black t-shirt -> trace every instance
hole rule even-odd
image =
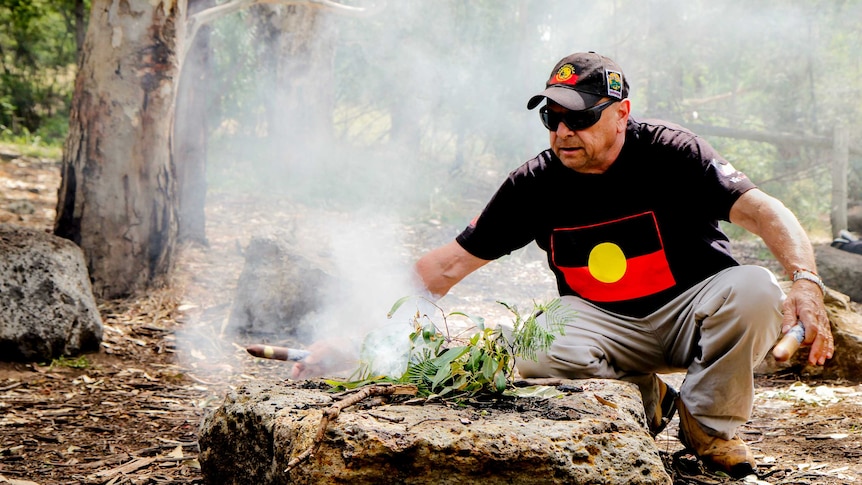
[[[482,212],[456,239],[463,248],[476,257],[493,260],[534,241],[547,253],[549,266],[556,276],[560,295],[577,295],[607,310],[638,317],[647,315],[695,284],[725,268],[738,264],[731,255],[728,239],[719,226],[718,220],[728,220],[730,208],[743,193],[755,186],[744,174],[736,170],[705,141],[682,127],[656,120],[638,121],[629,119],[625,143],[616,161],[603,174],[582,174],[568,168],[548,149],[512,172]]]

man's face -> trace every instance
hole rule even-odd
[[[603,110],[599,119],[594,125],[581,129],[573,130],[564,122],[560,122],[554,130],[549,130],[551,147],[553,151],[566,167],[582,173],[602,173],[608,169],[618,155],[624,141],[626,123],[628,118],[630,103],[627,99],[613,103]],[[565,114],[569,110],[548,99],[547,109],[551,115]],[[599,101],[599,105],[609,100]]]

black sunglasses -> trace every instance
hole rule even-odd
[[[559,112],[550,111],[546,105],[539,109],[539,113],[543,124],[549,131],[556,131],[560,122],[564,122],[567,127],[573,131],[582,130],[588,128],[596,123],[600,118],[603,110],[619,100],[612,99],[584,110]]]

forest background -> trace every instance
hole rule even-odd
[[[541,89],[555,60],[577,50],[594,50],[616,59],[630,78],[634,116],[664,118],[694,129],[706,125],[793,136],[832,137],[837,126],[847,126],[852,145],[861,128],[862,0],[841,0],[748,2],[740,0],[702,1],[517,1],[393,0],[369,16],[326,16],[314,26],[336,75],[316,81],[331,93],[331,115],[320,133],[293,117],[288,137],[273,129],[279,117],[297,103],[275,96],[280,91],[303,97],[301,82],[308,82],[302,65],[289,65],[273,40],[293,33],[275,29],[273,19],[291,6],[258,5],[213,22],[205,81],[193,87],[207,99],[207,190],[284,194],[307,203],[398,211],[402,217],[467,222],[494,190],[503,175],[545,147],[548,139],[535,114],[524,109],[527,98]],[[68,129],[70,103],[90,2],[82,0],[1,0],[0,5],[0,139],[58,156]],[[707,135],[723,155],[768,192],[784,200],[814,236],[829,235],[830,151],[797,143],[765,143]],[[850,156],[849,198],[862,199],[859,156]]]

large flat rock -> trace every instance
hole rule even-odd
[[[374,405],[360,403],[343,411],[329,426],[320,450],[307,461],[285,473],[289,461],[311,446],[324,410],[338,398],[318,382],[251,383],[228,394],[223,405],[207,415],[202,423],[200,460],[205,480],[211,484],[320,484],[339,483],[362,484],[396,483],[411,484],[531,484],[536,483],[671,484],[655,444],[648,432],[638,389],[628,383],[606,380],[580,380],[559,387],[559,398],[503,398],[485,402],[460,404],[391,402]]]

